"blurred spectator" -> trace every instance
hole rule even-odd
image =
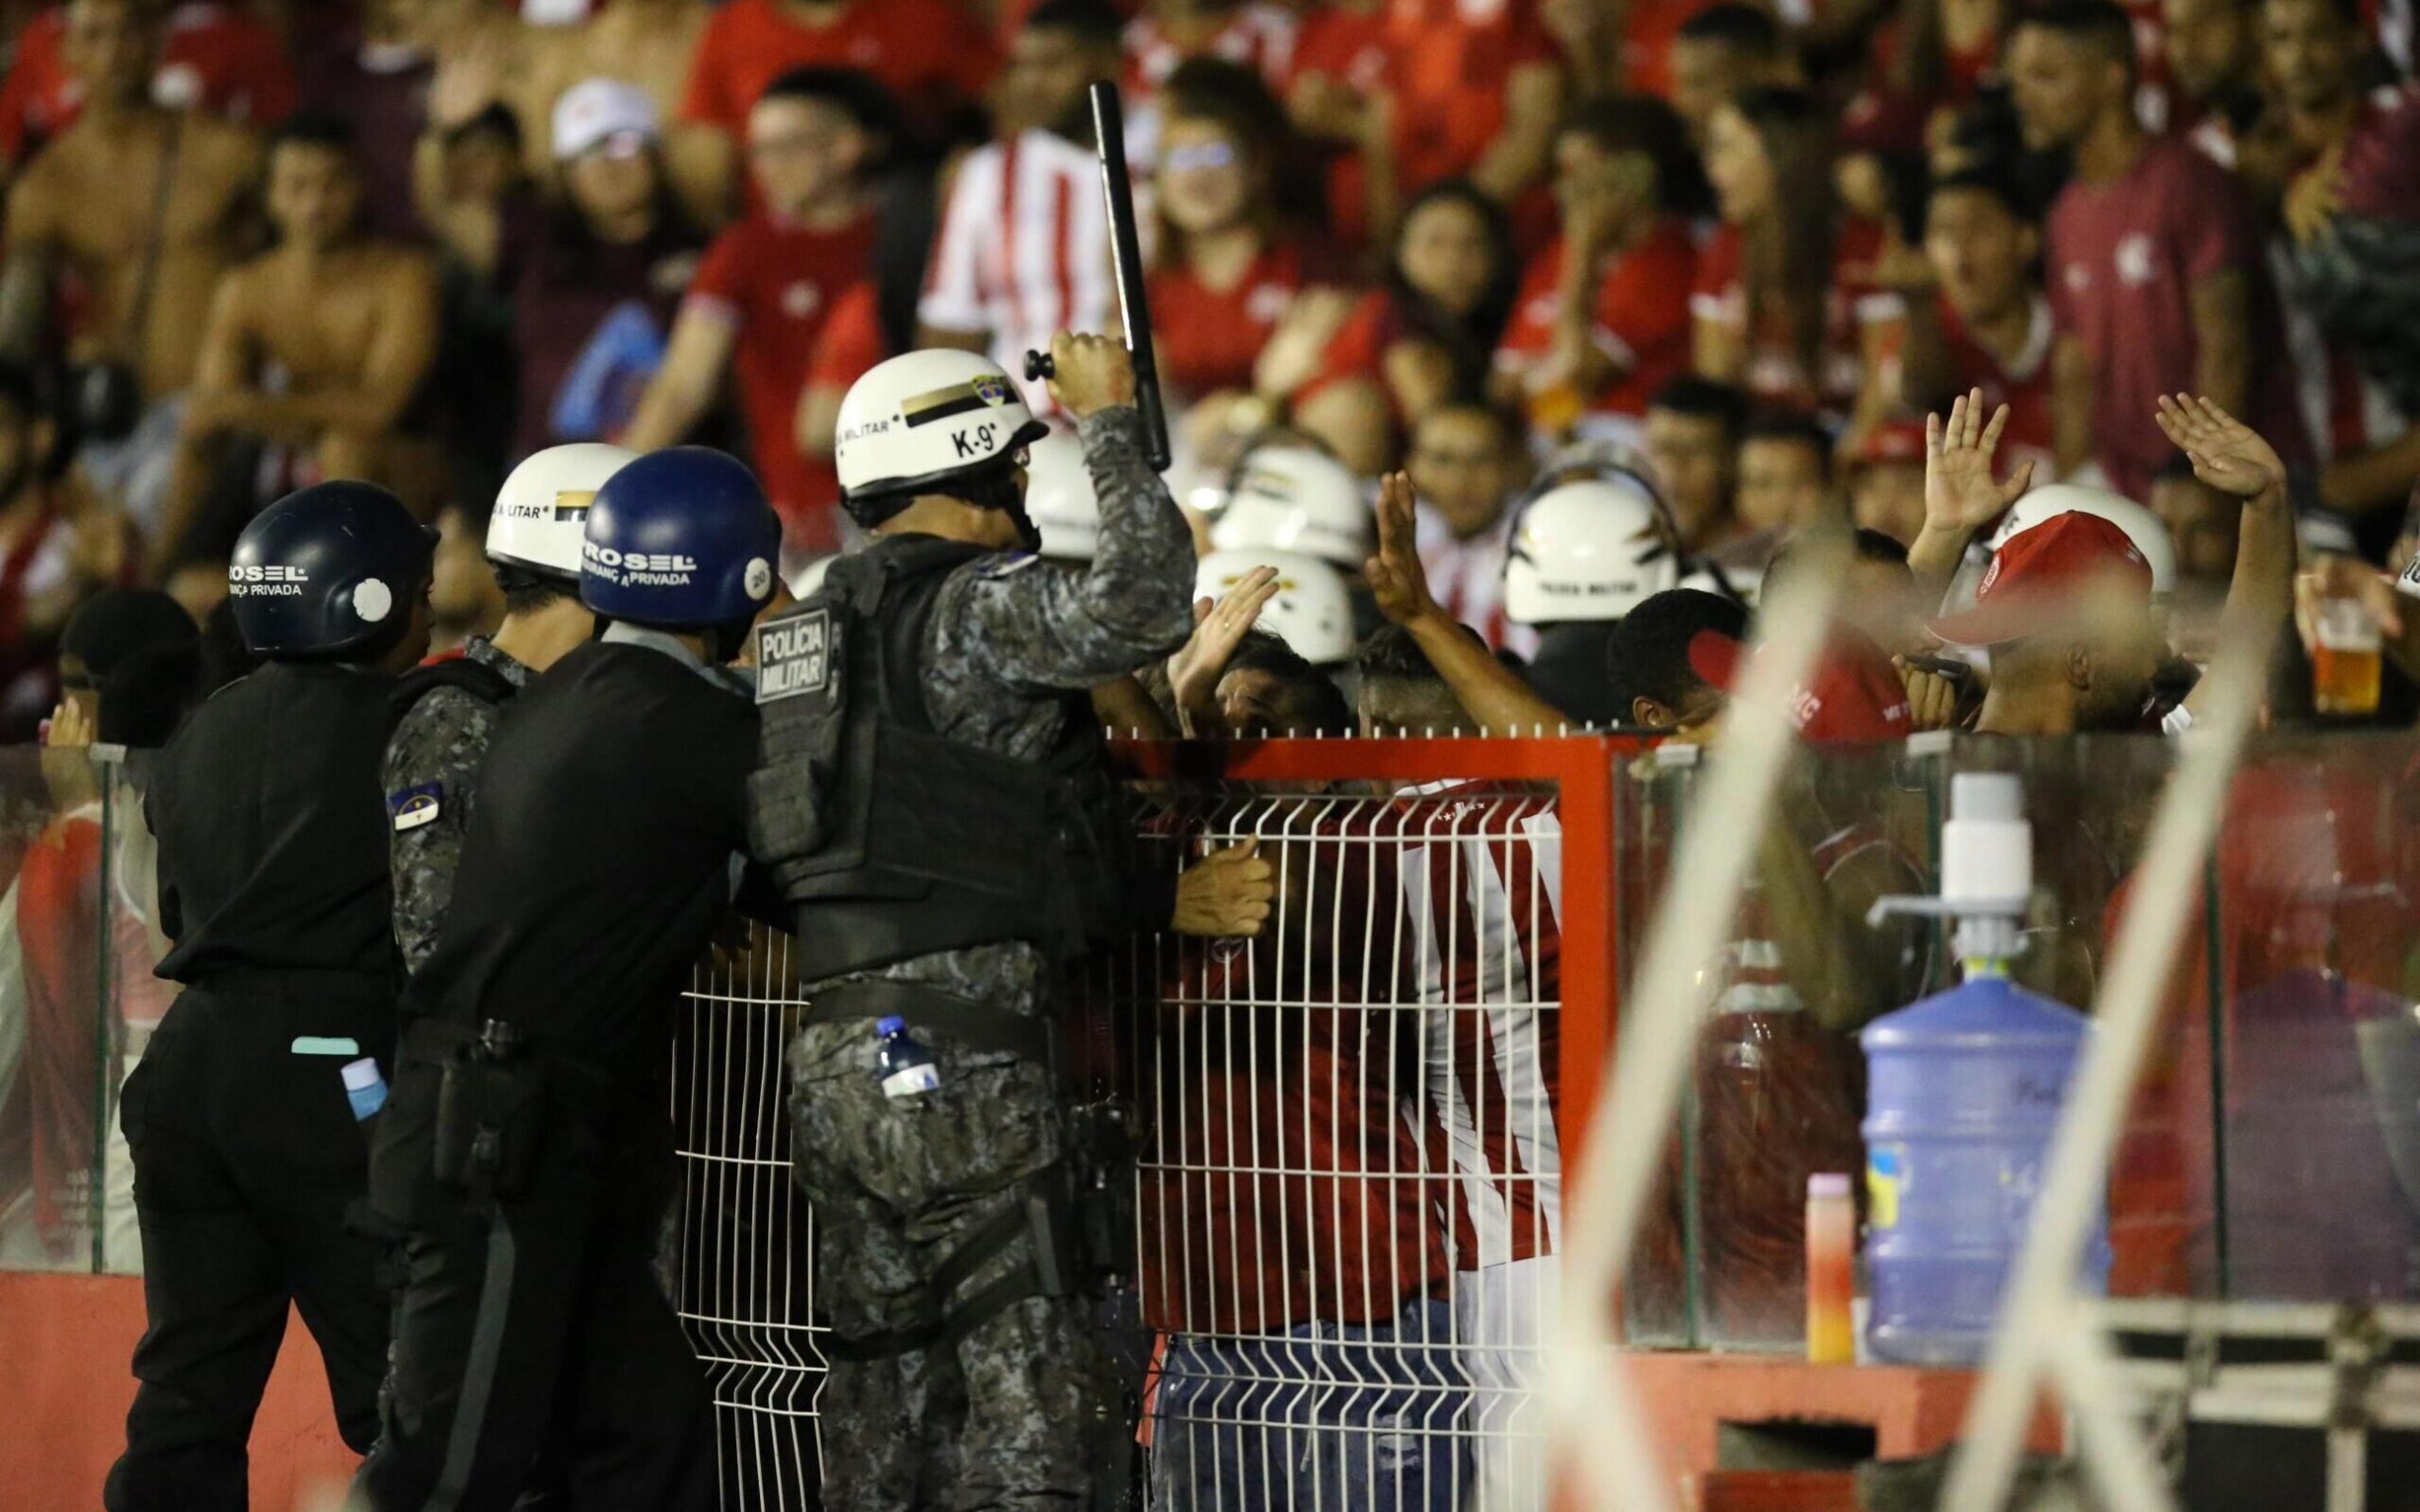
[[[1723,225],[1700,255],[1694,297],[1696,370],[1704,377],[1742,385],[1760,400],[1867,420],[1879,410],[1880,383],[1904,335],[1904,301],[1869,282],[1885,239],[1879,224],[1842,215],[1837,206],[1823,116],[1810,98],[1795,90],[1757,87],[1715,108],[1708,126],[1707,172],[1720,202]]]
[[[1266,425],[1269,407],[1253,394],[1257,359],[1313,271],[1300,223],[1303,195],[1285,196],[1282,186],[1303,167],[1280,105],[1257,73],[1242,65],[1204,57],[1182,64],[1164,81],[1154,200],[1159,221],[1148,288],[1160,373],[1195,449],[1230,460],[1243,440]]]
[[[2002,544],[1974,609],[1932,623],[1931,630],[1947,642],[1992,647],[1992,683],[1975,729],[1985,733],[2125,733],[2142,728],[2153,671],[2164,651],[2150,618],[2150,573],[2119,527],[2097,516],[2075,512],[2055,516]]]
[[[1871,529],[1854,529],[1850,541],[1851,552],[1834,612],[1836,621],[1868,639],[1885,653],[1895,655],[1914,649],[1939,650],[1923,629],[1925,615],[1938,605],[1937,595],[1928,599],[1917,588],[1908,563],[1908,548],[1895,538]],[[1794,571],[1838,570],[1832,545],[1819,537],[1800,536],[1783,548],[1770,564],[1759,592],[1768,602]]]
[[[1086,91],[1089,82],[1118,75],[1123,22],[1105,0],[1043,0],[1012,40],[997,100],[1003,135],[967,157],[956,171],[920,313],[919,344],[985,351],[1020,381],[1026,350],[1046,350],[1058,330],[1090,334],[1113,328],[1114,290]],[[1037,384],[1028,397],[1037,412],[1050,406]]]
[[[799,67],[859,69],[872,74],[899,100],[908,130],[932,135],[949,116],[983,97],[1000,62],[992,35],[954,0],[727,0],[714,8],[696,51],[680,110],[684,119],[720,131],[725,161],[746,138],[753,105],[776,78]],[[1094,76],[1116,78],[1114,65]]]
[[[1318,0],[1300,17],[1292,73],[1285,99],[1295,131],[1325,150],[1326,198],[1332,239],[1341,252],[1357,255],[1366,247],[1373,227],[1391,223],[1396,186],[1386,137],[1388,113],[1382,105],[1389,67],[1384,0]]]
[[[1974,102],[1988,83],[1996,81],[2001,44],[2013,6],[2007,0],[1904,0],[1896,7],[1896,22],[1876,37],[1880,81],[1897,98],[1947,111],[1961,111]]]
[[[423,231],[413,188],[414,149],[428,117],[427,101],[435,71],[430,54],[412,23],[419,8],[412,0],[365,0],[358,30],[348,30],[302,60],[299,106],[309,113],[343,118],[353,130],[367,227],[375,235],[395,238],[418,237]]]
[[[2237,138],[2260,113],[2256,31],[2257,0],[2163,0],[2164,55],[2170,83],[2168,132],[2182,133],[2221,166],[2234,167]]]
[[[2054,445],[2051,396],[2052,314],[2037,272],[2041,239],[2014,188],[1997,175],[1973,172],[1946,176],[1934,184],[1927,208],[1924,264],[1908,287],[1908,328],[1901,385],[1904,407],[1920,411],[1943,410],[1953,397],[1980,388],[1987,411],[2008,404],[2011,414],[2004,438],[2011,465],[2032,457],[2048,468]]]
[[[1708,146],[1712,116],[1716,109],[1747,90],[1782,86],[1792,83],[1792,61],[1778,22],[1762,7],[1732,1],[1701,8],[1680,26],[1671,43],[1669,101],[1696,141]]]
[[[2301,362],[2301,411],[2324,462],[2319,488],[2323,502],[2349,513],[2398,504],[2420,473],[2420,350],[2411,259],[2420,245],[2420,109],[2408,86],[2363,90],[2368,45],[2351,0],[2266,0],[2260,11],[2265,54],[2275,85],[2273,131],[2280,136],[2291,178],[2284,197],[2289,288],[2313,318],[2291,327]]]
[[[1340,737],[1355,732],[1354,711],[1333,681],[1275,634],[1256,629],[1245,634],[1217,682],[1216,699],[1230,736],[1239,739],[1320,736]]]
[[[258,142],[248,130],[206,116],[173,114],[150,102],[148,87],[161,39],[161,25],[144,0],[76,0],[69,8],[62,55],[85,101],[78,120],[37,154],[10,191],[8,265],[0,277],[0,355],[24,362],[38,356],[65,280],[72,279],[80,297],[68,306],[63,343],[70,363],[85,472],[99,490],[153,528],[164,508],[177,445],[178,397],[193,379],[219,278],[248,247],[254,225],[247,209],[261,169]]]
[[[1679,533],[1678,547],[1684,557],[1699,557],[1719,548],[1740,533],[1741,523],[1734,511],[1737,457],[1749,409],[1745,396],[1734,388],[1684,374],[1667,382],[1651,402],[1644,429],[1646,455]]]
[[[2136,35],[2125,12],[2107,0],[2057,0],[2024,16],[2010,43],[2010,79],[2029,147],[2072,150],[2074,176],[2050,210],[2047,230],[2048,278],[2057,337],[2053,372],[2056,461],[2063,475],[2095,460],[2117,490],[2139,501],[2170,448],[2154,422],[2157,395],[2189,391],[2206,394],[2229,412],[2245,413],[2292,458],[2304,455],[2288,363],[2252,358],[2280,350],[2277,316],[2247,205],[2226,173],[2182,140],[2148,137],[2133,108]]]
[[[1516,418],[1500,409],[1468,400],[1449,403],[1431,411],[1415,428],[1405,466],[1419,501],[1419,555],[1434,594],[1446,612],[1480,634],[1491,650],[1510,648],[1525,656],[1535,650],[1536,633],[1505,618],[1502,580],[1513,526],[1512,501],[1524,481],[1523,430]]]
[[[727,369],[736,369],[756,469],[783,521],[785,554],[829,553],[840,545],[837,478],[827,459],[803,456],[797,444],[796,414],[816,342],[836,299],[869,271],[878,226],[870,193],[895,141],[895,107],[872,76],[845,69],[808,68],[774,79],[750,116],[747,149],[764,208],[723,233],[706,253],[675,324],[668,351],[622,441],[641,453],[678,443],[712,406]]]
[[[71,656],[63,671],[54,662],[63,626],[92,590],[122,579],[132,563],[123,516],[94,500],[62,472],[58,417],[30,371],[17,364],[0,364],[0,741],[18,743],[30,739],[63,682],[71,687],[84,680]]]
[[[305,474],[380,480],[433,508],[424,490],[414,490],[407,414],[433,361],[438,323],[434,267],[422,250],[369,236],[362,228],[361,188],[347,127],[331,119],[295,116],[271,140],[267,204],[279,240],[273,250],[225,274],[212,301],[209,331],[181,414],[178,486],[151,554],[156,579],[189,548],[216,555],[251,512],[209,524],[210,540],[189,543],[213,463],[231,441],[250,440],[289,448]]]
[[[596,77],[560,95],[553,108],[550,138],[564,193],[557,199],[522,191],[500,202],[445,195],[442,168],[430,162],[423,177],[432,198],[428,218],[457,259],[511,298],[519,393],[509,462],[557,442],[597,440],[619,432],[630,422],[641,393],[661,363],[676,306],[694,270],[701,242],[674,202],[664,166],[659,118],[647,93],[623,81]]]
[[[1681,177],[1694,171],[1674,116],[1662,103],[1643,98],[1613,98],[1583,104],[1566,123],[1554,144],[1555,187],[1562,232],[1530,262],[1496,361],[1497,393],[1526,403],[1533,429],[1556,437],[1606,416],[1628,423],[1615,427],[1633,442],[1650,394],[1692,360],[1688,296],[1696,279],[1697,251],[1686,223],[1676,213]]]
[[[1392,169],[1407,193],[1455,177],[1465,177],[1504,205],[1543,177],[1563,101],[1561,75],[1552,40],[1538,21],[1535,0],[1498,0],[1481,6],[1463,0],[1388,0],[1387,27],[1392,64],[1389,79]]]
[[[1688,736],[1703,731],[1721,716],[1726,694],[1693,669],[1689,653],[1692,641],[1707,632],[1737,642],[1747,640],[1747,611],[1733,600],[1695,589],[1675,589],[1651,596],[1620,621],[1607,646],[1606,677],[1627,724]]]
[[[1127,62],[1122,80],[1129,96],[1146,100],[1164,87],[1180,66],[1192,59],[1214,58],[1243,66],[1259,74],[1273,91],[1283,86],[1291,72],[1299,31],[1299,18],[1288,8],[1263,0],[1146,0],[1123,37]]]
[[[1756,417],[1744,430],[1736,461],[1736,507],[1741,523],[1749,531],[1785,539],[1835,513],[1831,493],[1832,440],[1809,416],[1778,411]]]
[[[2168,632],[2179,653],[2196,663],[2207,664],[2217,651],[2218,615],[2236,563],[2241,534],[2241,503],[2198,480],[2189,460],[2180,453],[2155,473],[2146,503],[2167,530],[2175,548],[2177,580],[2169,607]]]
[[[194,559],[172,569],[163,588],[197,624],[209,625],[228,598],[226,562],[217,559]]]
[[[1400,225],[1383,288],[1364,297],[1329,340],[1316,374],[1294,394],[1295,420],[1359,474],[1381,472],[1394,454],[1397,435],[1450,396],[1482,393],[1495,350],[1512,310],[1519,278],[1509,221],[1500,206],[1466,180],[1450,180],[1433,186],[1413,199]]]
[[[1851,518],[1859,529],[1875,531],[1906,547],[1914,543],[1925,521],[1926,435],[1922,421],[1894,417],[1870,429],[1849,455],[1846,482]]]
[[[657,122],[675,122],[713,8],[705,0],[611,0],[571,25],[526,26],[529,75],[518,97],[528,132],[528,164],[532,175],[544,177],[556,161],[539,125],[551,119],[563,95],[584,81],[600,77],[623,80],[644,91],[652,103]],[[730,174],[729,145],[716,127],[686,124],[661,135],[662,166],[688,219],[699,225],[718,224],[726,213]]]
[[[196,110],[235,122],[272,126],[295,107],[295,74],[275,32],[240,3],[183,0],[153,8],[164,13],[156,64],[148,75],[147,95],[166,110]],[[74,122],[85,101],[88,82],[70,59],[72,5],[43,9],[20,31],[5,82],[0,84],[0,155],[12,167]]]

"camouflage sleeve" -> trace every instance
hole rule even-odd
[[[945,591],[936,609],[937,640],[964,654],[975,672],[1009,686],[1080,689],[1130,671],[1178,648],[1191,633],[1191,594],[1196,566],[1190,528],[1145,455],[1144,428],[1139,410],[1118,407],[1082,420],[1078,430],[1102,514],[1095,556],[1088,570],[1068,568],[1016,556],[962,576]]]
[[[399,723],[388,746],[382,770],[388,821],[395,935],[408,970],[417,971],[434,946],[436,933],[451,897],[478,770],[491,737],[496,710],[459,689],[440,687],[420,698]]]

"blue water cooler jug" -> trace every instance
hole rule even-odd
[[[1881,1360],[1935,1365],[1976,1365],[1982,1360],[2004,1287],[2022,1247],[2071,1074],[2092,1032],[2085,1015],[2012,984],[2007,971],[2031,882],[2030,838],[2016,778],[2000,774],[1960,774],[1952,779],[1952,818],[1944,825],[1941,899],[1888,901],[1883,907],[1946,914],[1958,919],[1954,946],[1966,972],[1962,985],[1875,1020],[1860,1033],[1868,1062],[1868,1212],[1869,1348]],[[2108,1269],[2105,1213],[2093,1224],[2084,1263],[2086,1285],[2100,1290]]]

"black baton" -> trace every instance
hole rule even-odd
[[[1108,219],[1110,228],[1113,267],[1120,297],[1123,331],[1136,381],[1136,399],[1146,426],[1148,457],[1155,471],[1166,471],[1171,457],[1164,402],[1156,370],[1138,226],[1126,161],[1121,100],[1114,83],[1100,81],[1090,85],[1089,93]],[[1027,380],[1040,381],[1055,376],[1055,362],[1047,352],[1029,350],[1024,361]]]

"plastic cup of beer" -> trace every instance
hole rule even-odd
[[[2322,716],[2363,717],[2375,713],[2380,699],[2381,629],[2367,605],[2353,597],[2331,597],[2319,604],[2315,644],[2312,649],[2315,711]]]

